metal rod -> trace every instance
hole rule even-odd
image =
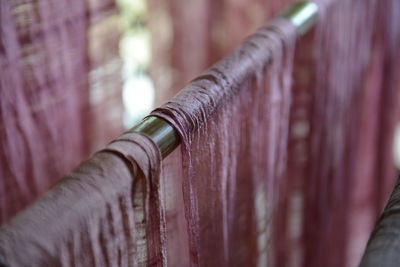
[[[280,16],[285,18],[289,20],[296,28],[298,37],[304,34],[315,24],[318,14],[318,6],[314,2],[308,1],[300,1],[302,2],[297,2],[292,5],[288,8],[283,11]]]
[[[163,159],[169,155],[180,143],[180,138],[178,132],[169,123],[162,119],[154,116],[148,116],[136,125],[133,130],[147,135],[152,139],[159,148]],[[289,20],[296,28],[298,37],[304,34],[315,24],[318,13],[318,6],[314,3],[310,1],[302,1],[295,3],[281,13],[280,16]]]
[[[160,118],[153,116],[149,116],[141,121],[140,123],[133,127],[133,130],[137,132],[143,133],[149,136],[155,143],[159,148],[161,152],[162,158],[164,158],[172,152],[180,143],[180,138],[177,131],[170,124],[164,120]]]

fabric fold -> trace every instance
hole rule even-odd
[[[159,199],[159,176],[161,155],[157,147],[148,137],[129,131],[84,162],[41,198],[0,229],[0,263],[6,266],[133,266],[142,265],[146,262],[153,262],[157,266],[166,266],[165,247],[165,233],[163,225],[164,218],[162,206]],[[136,245],[141,243],[148,248]],[[143,186],[146,190],[142,191]]]

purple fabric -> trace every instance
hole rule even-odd
[[[294,50],[295,29],[287,20],[277,19],[243,43],[239,48],[189,84],[179,95],[162,107],[156,110],[151,114],[164,118],[176,127],[182,137],[183,183],[183,197],[185,205],[185,216],[188,224],[189,246],[191,265],[221,266],[227,264],[232,266],[245,264],[254,265],[259,259],[259,253],[255,250],[260,229],[267,225],[257,225],[258,217],[255,197],[266,197],[263,191],[257,192],[257,187],[262,188],[269,192],[279,191],[278,181],[283,174],[286,157],[286,145],[291,97],[290,88],[291,63]],[[263,204],[274,203],[276,196],[270,194]],[[288,54],[283,58],[283,45],[287,48]],[[258,127],[269,131],[252,131]],[[238,217],[244,217],[244,222],[238,221]],[[239,248],[243,249],[241,254],[236,253]],[[278,164],[272,168],[265,168],[272,165]],[[241,155],[245,155],[245,159],[241,159]],[[269,177],[264,180],[263,175]],[[268,67],[271,61],[273,66]],[[267,247],[262,248],[267,252]]]
[[[91,153],[102,147],[122,132],[122,108],[120,74],[120,62],[118,58],[118,49],[119,33],[115,29],[118,25],[115,0],[105,0],[83,1],[79,0],[51,2],[40,0],[7,0],[0,2],[0,224],[2,224],[45,192]]]
[[[163,210],[158,208],[163,206],[159,199],[159,169],[160,155],[158,149],[147,137],[134,133],[126,133],[83,163],[31,206],[0,229],[0,264],[11,266],[135,266],[146,261],[146,249],[135,244],[143,242],[142,232],[144,223],[147,238],[144,244],[148,246],[148,256],[156,266],[162,266],[166,261],[164,241],[165,237]],[[138,214],[144,215],[143,220]]]
[[[189,236],[190,261],[192,265],[231,266],[266,264],[280,266],[353,266],[358,264],[369,234],[393,183],[394,164],[391,154],[394,127],[398,117],[398,97],[386,98],[398,91],[398,81],[387,88],[381,63],[383,59],[376,51],[381,38],[374,32],[376,23],[388,24],[379,15],[384,4],[375,1],[320,1],[320,20],[314,35],[298,45],[294,73],[295,80],[291,81],[291,67],[284,60],[290,57],[294,31],[282,21],[275,21],[278,31],[272,26],[257,33],[231,54],[194,80],[180,94],[151,114],[167,120],[176,127],[182,136],[183,184],[183,198]],[[393,30],[384,42],[388,44],[396,40],[397,31]],[[377,150],[385,157],[383,162],[374,156]],[[288,53],[283,58],[279,52],[283,45]],[[390,109],[391,120],[380,112]],[[313,51],[299,64],[301,59],[309,48]],[[268,32],[268,43],[263,44],[264,31]],[[294,90],[292,98],[289,88],[292,82]],[[379,130],[378,124],[385,124],[385,129]],[[391,62],[399,62],[395,56]],[[274,55],[271,62],[268,55]]]
[[[43,197],[0,228],[0,264],[26,266],[58,265],[65,266],[101,266],[105,265],[138,266],[148,265],[167,266],[351,266],[358,264],[375,220],[394,181],[390,175],[394,170],[391,154],[393,130],[397,121],[399,102],[399,71],[398,44],[400,28],[392,11],[398,1],[354,0],[320,1],[322,8],[316,30],[297,43],[294,27],[285,19],[276,19],[243,42],[241,46],[190,83],[173,99],[151,113],[170,122],[181,135],[181,146],[162,162],[158,149],[150,139],[138,133],[127,132],[73,171]],[[375,25],[388,30],[374,32]]]

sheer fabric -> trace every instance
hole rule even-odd
[[[56,1],[39,0],[29,1],[6,0],[0,2],[0,151],[0,224],[4,222],[46,191],[95,149],[99,149],[122,132],[121,115],[122,107],[121,103],[120,66],[118,56],[118,46],[117,15],[114,0],[80,1]]]
[[[164,217],[159,195],[160,187],[158,182],[160,154],[156,146],[145,136],[127,132],[83,163],[30,207],[22,212],[0,230],[0,264],[7,266],[134,266],[147,260],[146,243],[149,247],[147,264],[163,265],[166,251],[157,250],[165,242]],[[145,232],[146,240],[142,239]],[[144,224],[146,228],[143,233]]]
[[[398,116],[398,82],[390,82],[385,76],[396,70],[399,58],[394,50],[384,46],[394,47],[399,32],[396,18],[392,18],[394,2],[360,1],[335,1],[327,11],[323,9],[316,32],[298,44],[294,69],[293,96],[285,90],[285,79],[270,69],[262,75],[252,68],[249,74],[237,77],[246,64],[242,62],[235,68],[233,56],[218,64],[190,84],[184,91],[153,114],[169,120],[181,133],[184,145],[182,155],[186,171],[183,195],[193,264],[216,266],[226,264],[230,266],[243,265],[310,266],[353,266],[358,263],[371,230],[394,181],[394,169],[391,152],[394,126]],[[255,68],[264,58],[250,50],[254,60],[250,65]],[[264,96],[248,94],[254,87],[270,94]],[[273,78],[267,84],[249,80],[262,76],[267,82],[270,74]],[[235,97],[220,97],[229,103],[219,103],[220,94],[226,94],[226,90]],[[383,64],[390,67],[390,73],[382,71]],[[287,109],[292,99],[290,118]],[[286,74],[286,83],[290,83],[290,74]],[[241,216],[246,219],[239,224],[238,220]],[[243,163],[247,171],[240,172]],[[258,45],[267,50],[268,45]],[[386,156],[376,158],[376,153]],[[380,27],[386,29],[383,35]]]
[[[152,34],[152,60],[150,70],[150,74],[155,86],[156,93],[155,105],[159,106],[169,100],[190,81],[230,52],[242,42],[244,38],[252,34],[267,21],[274,17],[295,0],[249,0],[245,1],[229,0],[222,0],[216,1],[212,0],[194,1],[170,0],[148,0],[149,14],[149,27]]]
[[[183,185],[183,196],[189,239],[189,252],[191,265],[217,266],[226,264],[232,266],[254,265],[267,257],[266,253],[270,251],[266,244],[258,248],[258,237],[266,237],[268,221],[273,218],[280,179],[283,174],[286,155],[286,144],[288,132],[288,120],[291,100],[290,85],[291,66],[294,47],[295,29],[287,20],[275,20],[266,28],[259,31],[231,54],[193,81],[173,100],[152,113],[169,121],[177,128],[182,137]],[[289,52],[283,57],[284,46]],[[269,130],[265,131],[256,131],[257,127]],[[271,67],[267,67],[269,62],[273,62]]]
[[[399,34],[400,20],[393,10],[399,10],[400,3],[395,1],[385,3],[382,7],[381,21],[380,30],[380,39],[377,46],[377,54],[382,56],[381,63],[384,67],[385,71],[381,75],[384,86],[390,90],[385,90],[383,100],[386,104],[381,109],[382,114],[386,117],[382,119],[380,127],[393,132],[393,122],[397,119],[396,115],[388,110],[396,105],[394,99],[398,99],[398,91],[400,79],[400,48],[400,32]],[[399,185],[399,179],[397,182],[383,212],[376,224],[376,226],[369,240],[361,262],[359,266],[396,266],[399,261],[397,250],[399,239],[398,233],[399,227],[398,221]],[[387,180],[392,174],[391,169],[387,167],[387,162],[383,159],[378,166],[381,171],[381,180]],[[379,191],[377,196],[379,200],[384,201],[384,194],[381,192],[386,192],[388,183],[376,183],[375,186]],[[390,151],[390,147],[382,146],[378,155],[384,155],[386,151]]]
[[[39,200],[0,229],[0,263],[7,265],[105,265],[140,266],[144,265],[169,266],[353,266],[358,264],[375,220],[394,182],[394,169],[391,157],[393,129],[397,120],[399,104],[399,52],[400,28],[395,17],[396,0],[383,1],[369,0],[318,1],[321,9],[316,30],[297,44],[295,28],[285,19],[276,19],[243,42],[236,50],[189,83],[183,91],[151,114],[171,122],[181,136],[181,146],[162,163],[158,149],[149,138],[138,133],[127,132],[81,165]],[[377,25],[386,31],[374,30]]]

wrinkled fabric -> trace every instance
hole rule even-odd
[[[0,229],[0,264],[7,266],[136,266],[144,262],[157,266],[162,266],[166,263],[165,240],[165,220],[164,211],[160,202],[160,185],[159,180],[160,154],[158,148],[148,137],[135,133],[128,132],[84,162],[36,202]],[[152,261],[147,261],[147,252],[149,257]],[[157,252],[152,248],[160,248]],[[144,242],[143,236],[147,237]]]
[[[380,101],[386,104],[381,107],[381,112],[384,116],[380,123],[380,128],[393,133],[394,121],[398,121],[398,117],[393,110],[398,110],[397,99],[399,99],[400,67],[400,20],[395,10],[400,10],[400,3],[397,1],[387,1],[381,7],[381,22],[379,26],[379,38],[376,47],[376,54],[381,55],[380,62],[383,69],[380,73],[382,82],[385,87],[384,95]],[[397,266],[399,261],[398,244],[400,240],[398,233],[400,228],[398,221],[399,214],[398,210],[399,204],[399,178],[391,195],[370,237],[360,264],[360,266]],[[387,167],[388,163],[386,159],[390,157],[389,152],[392,148],[385,144],[385,140],[380,139],[378,143],[384,143],[379,148],[377,157],[383,158],[377,162],[380,171],[381,180],[386,181],[396,176],[393,170]],[[380,204],[375,208],[379,213],[382,202],[386,201],[385,195],[389,189],[390,183],[379,182],[375,184],[376,192]]]
[[[36,0],[32,1],[2,0],[0,4],[0,225],[45,192],[63,176],[69,172],[92,152],[102,147],[122,132],[122,108],[120,74],[120,61],[118,57],[118,46],[119,34],[117,30],[118,18],[114,0],[80,1],[58,1]]]
[[[307,266],[356,266],[359,262],[370,233],[389,196],[395,180],[395,170],[393,160],[393,145],[394,129],[399,118],[399,82],[393,83],[393,78],[389,78],[392,72],[398,73],[399,54],[389,47],[398,42],[400,28],[392,26],[399,20],[392,15],[398,1],[344,1],[333,6],[317,30],[321,30],[320,48],[316,47],[316,83],[314,95],[315,102],[311,127],[311,161],[307,186],[311,186],[307,194],[306,211],[306,241],[309,245],[309,250],[306,255]],[[358,15],[353,17],[355,9]],[[343,236],[337,233],[343,231]]]
[[[283,168],[286,157],[285,150],[288,131],[288,119],[291,99],[290,88],[291,65],[296,33],[294,27],[285,19],[276,19],[247,40],[235,51],[193,81],[178,95],[164,106],[151,113],[167,120],[176,127],[182,138],[183,186],[183,194],[189,239],[189,253],[192,266],[222,266],[226,264],[233,266],[253,265],[262,260],[257,250],[267,252],[267,246],[258,247],[257,237],[267,230],[265,225],[258,225],[257,217],[262,215],[257,214],[255,196],[262,198],[267,196],[257,191],[257,187],[268,187],[270,193],[279,188],[278,180],[283,174]],[[270,130],[264,132],[252,131],[256,123],[263,123],[263,128]],[[278,163],[276,168],[266,169],[269,162]],[[262,205],[275,200],[271,193]],[[282,43],[287,46],[288,54],[284,58]],[[262,175],[268,175],[271,179],[266,183],[261,179]],[[274,62],[271,67],[267,67],[270,62]],[[250,99],[258,99],[251,104]],[[244,160],[239,155],[246,155]],[[237,219],[242,216],[244,221]],[[265,146],[271,146],[265,151]],[[247,119],[254,116],[254,120]],[[259,219],[266,220],[266,216]],[[238,250],[243,250],[239,255]]]
[[[174,126],[181,138],[181,146],[161,162],[160,152],[151,140],[139,133],[127,132],[81,165],[39,200],[0,229],[0,263],[7,265],[120,266],[328,266],[354,266],[358,264],[375,221],[394,182],[392,153],[393,131],[399,115],[398,48],[400,28],[395,17],[398,0],[347,0],[327,1],[319,0],[320,11],[316,29],[296,44],[296,29],[284,18],[275,19],[248,38],[230,54],[194,79],[176,96],[151,114],[167,121]]]
[[[167,120],[176,127],[182,138],[183,184],[183,198],[189,238],[190,262],[193,266],[354,266],[358,264],[375,221],[390,193],[395,170],[392,157],[393,135],[399,112],[399,83],[386,76],[396,71],[399,58],[392,48],[397,41],[399,28],[394,26],[396,19],[383,18],[395,1],[349,1],[317,1],[321,10],[315,32],[307,36],[297,44],[292,74],[290,50],[294,38],[284,38],[292,35],[283,22],[278,22],[278,35],[269,27],[266,45],[260,37],[265,29],[249,39],[238,49],[191,82],[183,91],[152,114]],[[379,28],[374,25],[380,25],[388,32],[383,40]],[[286,52],[283,57],[279,52],[283,43]]]

